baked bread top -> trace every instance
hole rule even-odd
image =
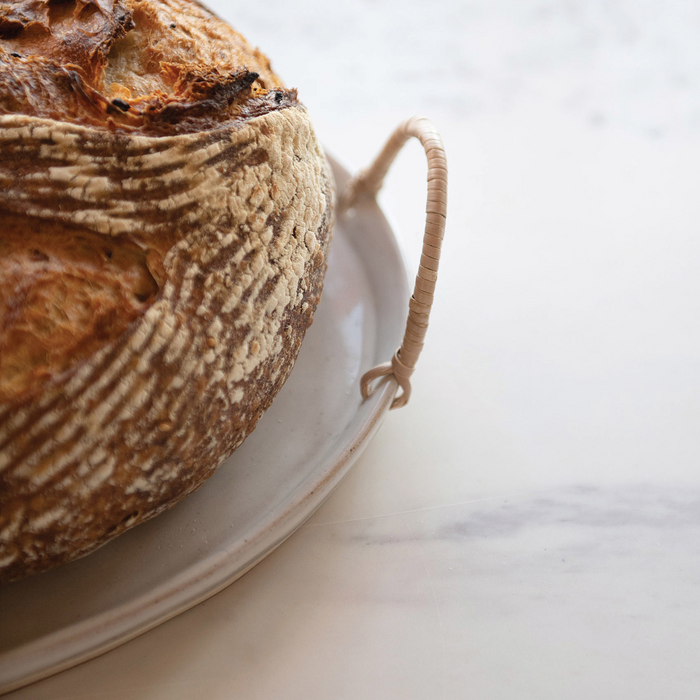
[[[0,113],[18,113],[107,128],[165,134],[204,130],[224,121],[241,120],[287,106],[296,101],[296,92],[283,90],[279,78],[272,72],[269,60],[233,29],[191,0],[0,0]]]

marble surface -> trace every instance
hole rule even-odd
[[[700,153],[700,7],[690,0],[625,0],[370,2],[334,5],[308,0],[245,5],[223,0],[209,3],[273,57],[275,69],[300,90],[330,151],[353,169],[366,164],[398,121],[417,112],[430,117],[442,132],[451,166],[450,202],[445,256],[429,335],[408,408],[393,412],[352,472],[314,517],[269,558],[213,599],[99,659],[7,696],[13,700],[230,698],[265,699],[484,699],[697,698],[700,691],[700,471],[700,276],[698,169]],[[400,157],[381,198],[397,226],[411,264],[418,264],[426,166],[415,144]]]

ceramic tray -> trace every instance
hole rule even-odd
[[[200,490],[168,512],[132,530],[87,557],[44,574],[0,587],[0,693],[15,689],[108,651],[208,598],[238,578],[280,544],[318,508],[352,465],[377,429],[397,390],[393,378],[384,382],[366,402],[362,400],[358,383],[363,372],[392,356],[401,341],[409,296],[402,256],[388,222],[374,201],[366,198],[355,205],[354,216],[337,220],[323,298],[291,377],[251,437]],[[332,160],[339,191],[344,189],[349,174]]]

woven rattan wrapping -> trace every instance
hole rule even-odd
[[[361,194],[376,196],[392,163],[401,149],[412,136],[419,139],[425,150],[428,162],[426,220],[422,254],[413,294],[409,303],[409,312],[403,342],[390,361],[368,371],[361,379],[362,396],[366,399],[372,392],[372,384],[377,378],[393,375],[402,391],[393,400],[391,409],[402,407],[408,402],[411,392],[410,378],[414,371],[423,346],[434,296],[441,249],[445,229],[447,197],[447,163],[441,138],[430,121],[424,118],[414,117],[404,122],[396,129],[379,155],[371,166],[351,180],[340,200],[340,211],[345,211],[353,206]]]

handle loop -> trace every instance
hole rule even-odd
[[[391,409],[400,408],[408,402],[411,392],[410,380],[422,349],[429,322],[429,316],[433,301],[442,243],[445,229],[447,196],[447,164],[442,140],[430,121],[421,117],[412,117],[400,125],[392,135],[372,165],[352,178],[340,199],[339,208],[341,213],[352,207],[361,195],[365,193],[375,198],[381,188],[386,174],[400,150],[411,137],[419,139],[425,150],[428,163],[428,191],[426,209],[426,221],[421,260],[409,306],[409,312],[403,341],[390,362],[382,364],[368,371],[361,379],[361,390],[363,398],[367,400],[374,390],[373,382],[383,376],[393,376],[403,391],[393,399]]]

